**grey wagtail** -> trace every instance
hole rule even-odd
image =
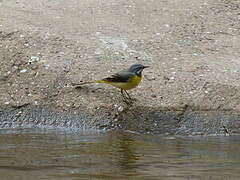
[[[120,89],[121,91],[121,93],[124,99],[131,99],[131,98],[127,91],[128,90],[132,89],[138,86],[142,79],[142,73],[143,69],[147,68],[150,66],[145,66],[141,64],[135,64],[131,66],[130,67],[130,68],[123,70],[119,72],[101,80],[90,82],[85,82],[78,84],[74,84],[78,86],[78,87],[85,84],[96,83],[102,83],[109,84]],[[127,97],[124,95],[124,91],[126,93]]]

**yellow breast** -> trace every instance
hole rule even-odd
[[[142,77],[140,77],[136,75],[132,77],[130,81],[126,82],[122,83],[124,82],[112,82],[107,84],[109,84],[118,88],[125,90],[129,90],[134,88],[138,86],[141,81]]]

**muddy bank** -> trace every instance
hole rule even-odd
[[[36,128],[64,128],[71,129],[75,131],[92,131],[116,129],[128,130],[140,133],[174,135],[231,135],[240,133],[239,128],[240,125],[239,120],[240,116],[239,113],[226,111],[205,111],[197,110],[193,111],[189,109],[175,110],[159,109],[161,108],[151,109],[148,107],[130,107],[128,106],[121,112],[110,113],[109,109],[105,109],[106,112],[99,115],[76,111],[74,112],[61,112],[53,110],[51,107],[47,108],[30,108],[10,109],[0,112],[0,128],[19,128],[23,127]]]
[[[148,133],[209,134],[221,134],[227,131],[237,132],[239,125],[240,103],[240,69],[240,43],[240,25],[239,21],[240,1],[236,0],[230,1],[173,1],[169,2],[161,1],[152,1],[146,4],[145,1],[98,2],[94,0],[85,2],[55,1],[48,2],[40,1],[36,4],[24,0],[11,2],[2,0],[0,6],[0,114],[1,127],[14,127],[19,125],[68,127],[105,129],[114,128],[119,128]],[[85,81],[89,81],[103,78],[136,62],[152,66],[144,72],[144,79],[141,85],[130,93],[136,100],[130,107],[124,103],[118,90],[104,85],[91,85],[76,89],[70,84]]]

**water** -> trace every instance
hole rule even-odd
[[[123,180],[236,180],[240,179],[240,136],[218,137],[171,137],[152,135],[143,135],[127,132],[116,132],[96,133],[90,132],[82,134],[68,131],[36,129],[17,129],[13,130],[0,130],[0,180],[36,180],[40,179],[55,180],[79,180],[83,179],[100,180],[108,180],[112,179]]]

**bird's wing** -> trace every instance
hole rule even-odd
[[[114,74],[111,76],[103,79],[103,81],[114,82],[128,82],[134,74],[130,72],[126,71],[121,71],[118,73]]]

